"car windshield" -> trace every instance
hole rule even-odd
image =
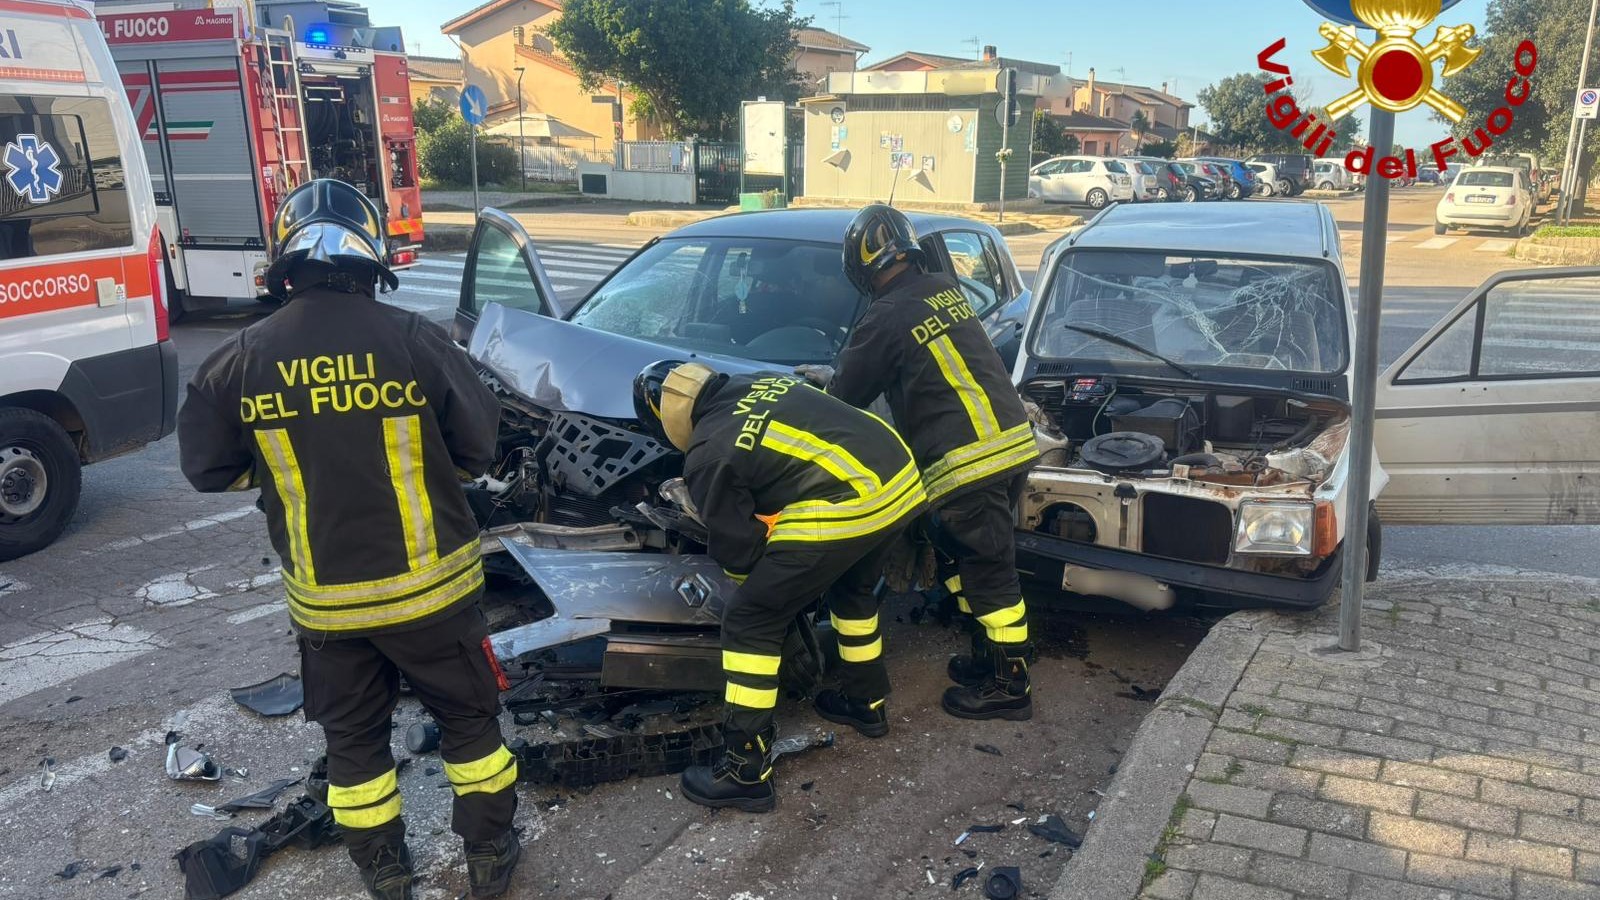
[[[1526,157],[1518,156],[1494,156],[1484,158],[1477,164],[1487,166],[1517,168],[1532,171],[1532,161]]]
[[[1461,175],[1457,186],[1502,187],[1511,187],[1513,178],[1511,173],[1505,172],[1466,171]]]
[[[1347,357],[1344,300],[1333,267],[1319,261],[1249,259],[1148,251],[1084,250],[1065,254],[1057,265],[1048,297],[1033,327],[1031,351],[1040,358],[1149,363],[1151,356],[1094,335],[1093,331],[1110,334],[1185,366],[1204,365],[1243,369],[1327,373],[1343,371]]]
[[[665,239],[635,257],[591,295],[569,321],[618,335],[651,341],[693,352],[718,353],[785,365],[831,363],[865,301],[842,272],[840,245],[761,238],[719,238]]]

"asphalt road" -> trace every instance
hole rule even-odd
[[[0,565],[0,859],[0,898],[178,896],[173,850],[214,833],[223,824],[188,814],[190,803],[215,803],[304,772],[321,747],[320,730],[293,717],[266,721],[236,707],[225,692],[297,668],[274,559],[250,496],[198,496],[181,480],[170,438],[142,451],[86,469],[83,505],[64,539],[38,555]],[[1081,833],[1117,757],[1147,708],[1139,699],[1171,677],[1203,632],[1200,624],[1178,617],[1045,617],[1037,719],[1029,726],[953,722],[936,709],[943,661],[963,640],[930,624],[913,624],[905,601],[889,606],[888,657],[897,682],[892,737],[872,743],[846,733],[837,747],[782,763],[780,812],[765,818],[707,814],[677,797],[675,778],[620,782],[580,794],[525,788],[519,822],[533,847],[517,884],[520,896],[765,898],[945,895],[953,872],[976,863],[1021,865],[1031,889],[1052,883],[1067,855],[1015,825],[952,845],[969,824],[1029,821],[1054,811]],[[1506,259],[1475,235],[1440,244],[1422,229],[1434,197],[1396,192],[1382,338],[1385,361],[1393,358]],[[1405,528],[1386,534],[1387,567],[1502,566],[1600,576],[1594,528]],[[527,217],[559,293],[578,296],[650,234],[607,219],[585,220],[580,242],[556,215]],[[466,883],[458,845],[447,831],[448,794],[430,756],[402,774],[414,850],[428,879],[423,898],[455,897]],[[302,900],[362,896],[341,851],[284,852],[239,897]],[[390,300],[439,320],[450,318],[463,265],[459,255],[424,259]],[[174,784],[162,775],[162,735],[171,727],[248,774],[216,785]],[[211,348],[265,312],[242,303],[175,328],[185,378]],[[1360,201],[1335,204],[1353,275],[1359,247],[1350,247]],[[1029,275],[1050,235],[1012,238],[1012,249]],[[780,711],[788,732],[817,726],[810,712],[791,703]],[[54,759],[54,789],[43,791],[39,763]],[[534,741],[551,739],[543,726],[509,729]],[[418,712],[407,702],[398,716],[402,727]],[[113,745],[130,751],[120,763],[106,755]]]

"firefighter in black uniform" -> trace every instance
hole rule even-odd
[[[274,222],[276,253],[267,274],[271,288],[287,290],[286,306],[227,341],[204,361],[189,385],[178,425],[182,471],[200,492],[261,488],[271,541],[282,562],[290,616],[299,636],[306,717],[323,725],[328,749],[328,803],[370,893],[381,900],[410,898],[413,876],[390,742],[400,676],[404,676],[442,729],[441,756],[454,792],[453,829],[463,837],[473,896],[504,893],[521,850],[513,828],[517,766],[498,729],[497,666],[488,652],[486,623],[476,605],[484,583],[477,530],[457,473],[482,474],[493,461],[500,412],[495,396],[480,382],[469,359],[436,324],[374,299],[378,281],[393,290],[398,280],[384,263],[381,221],[372,203],[348,184],[324,179],[306,183],[286,198]]]
[[[844,272],[872,301],[838,358],[828,392],[853,405],[863,408],[881,394],[914,451],[930,499],[934,540],[956,571],[946,582],[963,610],[975,616],[984,633],[975,636],[972,656],[952,658],[948,671],[958,686],[945,691],[942,708],[959,718],[1028,720],[1032,711],[1028,666],[1032,653],[1026,614],[1015,564],[1014,511],[1039,450],[1020,398],[999,356],[952,273],[928,273],[913,227],[902,213],[882,204],[863,208],[848,227],[844,244]]]
[[[661,362],[646,368],[635,381],[635,405],[642,423],[686,455],[684,475],[691,499],[708,530],[710,554],[741,586],[724,609],[722,627],[723,666],[726,677],[725,757],[718,765],[689,768],[682,776],[683,794],[697,804],[769,812],[777,803],[768,756],[774,737],[773,710],[778,699],[781,647],[795,617],[828,591],[831,619],[838,636],[842,689],[820,691],[814,702],[820,715],[877,738],[890,730],[885,705],[890,683],[883,663],[876,591],[885,553],[925,506],[925,492],[909,449],[889,425],[824,394],[801,379],[785,375],[725,375],[698,363]]]

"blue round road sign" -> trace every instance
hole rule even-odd
[[[1594,105],[1600,98],[1600,94],[1593,90],[1585,90],[1580,95],[1580,102],[1584,105]]]
[[[1320,15],[1332,21],[1342,24],[1365,28],[1371,27],[1357,18],[1352,8],[1352,0],[1304,0],[1305,4]],[[1461,0],[1442,0],[1441,10],[1447,10]]]
[[[460,110],[463,117],[468,123],[475,125],[479,124],[485,119],[487,108],[487,99],[482,89],[474,85],[468,85],[463,89],[460,99]]]

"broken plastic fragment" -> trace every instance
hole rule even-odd
[[[199,803],[191,804],[190,811],[192,815],[219,820],[227,820],[233,817],[231,812],[224,811],[208,805]]]
[[[69,880],[75,878],[87,865],[87,861],[83,860],[78,860],[69,863],[61,870],[54,874],[55,876],[64,880]]]
[[[119,746],[113,746],[107,754],[111,762],[120,762],[126,759],[128,755],[128,750]]]
[[[230,690],[230,695],[235,702],[263,716],[283,716],[298,710],[303,704],[304,698],[303,687],[299,677],[284,672],[261,683]]]
[[[1045,817],[1043,822],[1028,825],[1028,829],[1031,833],[1048,841],[1065,845],[1071,848],[1075,849],[1081,846],[1082,838],[1067,828],[1059,816],[1052,814]]]
[[[210,756],[196,749],[181,746],[178,732],[169,730],[165,739],[167,747],[165,769],[169,779],[183,781],[219,781],[222,776],[221,769]]]
[[[1020,871],[1017,867],[998,867],[991,872],[985,886],[985,897],[989,900],[1013,900],[1022,894],[1022,882]]]
[[[980,867],[968,867],[956,873],[952,880],[951,885],[952,891],[957,890],[967,881],[979,875]]]
[[[415,723],[409,726],[405,738],[405,743],[408,750],[414,754],[418,754],[430,752],[438,748],[441,738],[441,733],[437,724],[430,720]]]
[[[103,870],[97,874],[95,880],[114,878],[124,869],[121,865],[115,865]]]
[[[769,761],[775,761],[781,756],[798,753],[813,749],[833,746],[835,741],[835,735],[832,731],[817,735],[798,735],[780,739],[774,742],[769,755]]]
[[[216,810],[224,812],[235,812],[245,809],[271,809],[279,795],[289,787],[299,783],[302,779],[280,779],[257,791],[216,806]]]
[[[1004,830],[1006,826],[1003,824],[985,825],[975,824],[968,827],[968,832],[973,833],[997,833]]]
[[[975,744],[973,748],[980,752],[996,756],[1003,756],[1003,753],[997,748],[988,744]]]
[[[959,846],[967,840],[970,836],[970,832],[964,832],[955,839],[954,846]]]
[[[40,761],[41,775],[41,789],[45,792],[49,792],[53,790],[57,777],[54,768],[55,761],[53,757],[45,757]]]

